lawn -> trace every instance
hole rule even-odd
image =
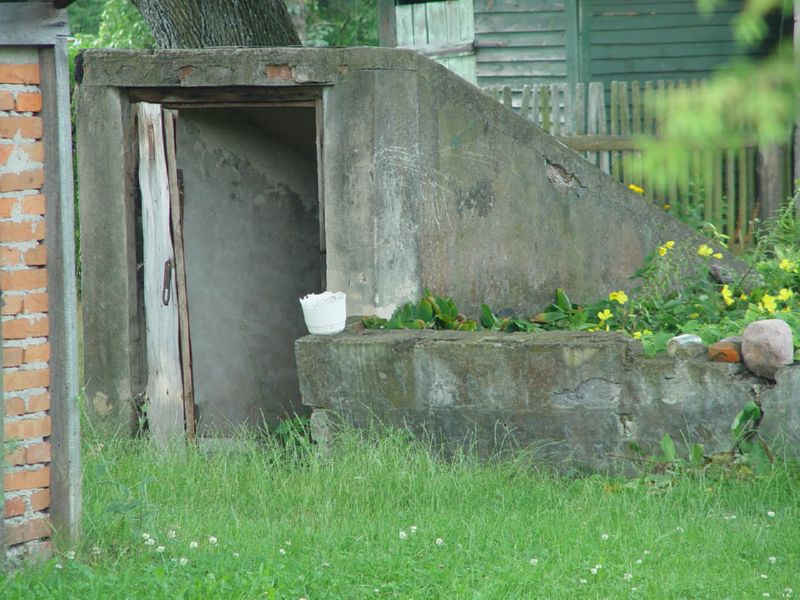
[[[234,447],[212,451],[179,446],[161,452],[144,440],[86,441],[84,455],[84,538],[80,547],[64,551],[46,564],[0,579],[2,598],[276,598],[316,600],[326,598],[780,598],[800,594],[800,468],[781,466],[765,477],[712,476],[708,473],[680,476],[671,487],[658,490],[638,481],[602,477],[568,478],[534,467],[526,454],[483,462],[469,455],[442,460],[400,432],[365,435],[348,431],[326,455],[301,443],[285,450],[279,442],[240,439]]]

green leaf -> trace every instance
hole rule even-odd
[[[489,306],[485,304],[481,304],[480,311],[480,322],[482,326],[488,329],[492,329],[496,325],[497,321],[496,317],[491,310]]]
[[[755,424],[761,419],[761,411],[757,404],[751,400],[746,403],[741,411],[736,415],[731,426],[731,433],[733,444],[738,447],[753,433]]]
[[[571,311],[572,305],[565,291],[561,288],[557,288],[555,294],[555,303],[558,308],[567,313]]]
[[[691,446],[690,453],[690,465],[697,467],[702,467],[705,463],[704,448],[702,444],[696,443]]]
[[[664,462],[674,462],[676,457],[675,445],[671,437],[668,433],[665,433],[662,439],[660,444],[662,452]]]
[[[433,320],[434,314],[433,307],[429,300],[424,298],[417,303],[415,314],[416,318],[421,320],[427,323]]]

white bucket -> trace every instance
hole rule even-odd
[[[342,292],[334,292],[326,291],[321,294],[309,294],[300,299],[306,325],[310,334],[328,335],[338,333],[344,330],[346,322],[346,294]]]

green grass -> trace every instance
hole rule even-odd
[[[800,591],[800,470],[779,466],[770,476],[754,479],[683,477],[663,492],[602,477],[568,479],[533,467],[525,457],[484,463],[466,455],[443,461],[400,434],[366,436],[346,432],[326,457],[302,449],[286,453],[276,444],[242,440],[237,449],[213,452],[175,447],[163,453],[142,440],[87,444],[84,455],[85,539],[72,559],[64,552],[42,566],[29,568],[0,581],[0,598],[306,598],[314,600],[325,598],[738,598],[784,597],[786,587]],[[143,534],[150,535],[154,545],[146,545]]]

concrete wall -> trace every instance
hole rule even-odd
[[[302,412],[294,363],[293,342],[306,332],[298,300],[305,293],[321,291],[318,207],[313,108],[277,109],[262,108],[237,110],[202,109],[180,111],[178,122],[178,167],[183,171],[185,252],[195,401],[199,435],[211,432],[229,433],[242,423],[259,424],[264,417],[271,425],[284,416]],[[305,137],[289,138],[306,150],[310,142],[311,157],[267,130],[269,124],[305,131]]]
[[[747,372],[743,365],[711,362],[702,359],[643,358],[640,342],[615,333],[548,332],[539,334],[480,332],[369,331],[328,337],[309,335],[296,342],[302,401],[315,409],[312,421],[317,425],[334,416],[362,427],[377,422],[430,435],[450,448],[473,445],[484,455],[517,446],[537,448],[539,458],[561,467],[585,467],[593,470],[618,472],[632,468],[630,443],[655,452],[664,433],[669,433],[684,452],[682,441],[703,443],[707,454],[731,449],[730,424],[748,399],[759,401],[765,414],[760,430],[766,439],[792,456],[800,456],[800,367],[786,367],[778,373],[777,384],[771,387]]]
[[[590,300],[627,286],[644,256],[665,241],[693,238],[692,231],[578,156],[556,140],[439,65],[410,51],[387,49],[262,48],[244,49],[125,51],[87,51],[78,70],[80,114],[79,154],[92,165],[81,170],[86,358],[87,389],[91,407],[111,421],[125,415],[129,397],[140,389],[139,317],[137,312],[131,228],[132,170],[126,161],[130,141],[129,101],[137,99],[179,103],[282,101],[297,97],[322,99],[321,162],[327,288],[348,292],[348,314],[389,313],[400,303],[419,297],[424,287],[453,297],[464,311],[473,312],[481,302],[526,313],[548,304],[556,287],[565,287],[575,301]]]

